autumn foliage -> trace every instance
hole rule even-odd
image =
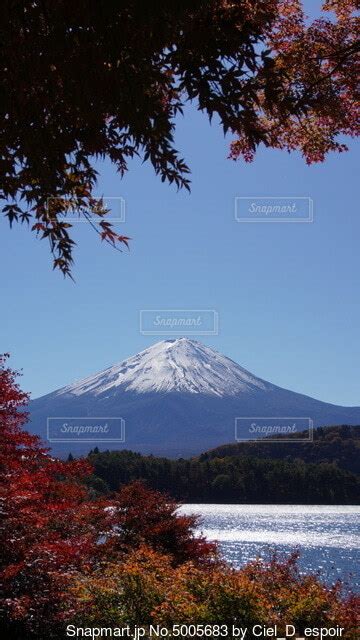
[[[222,562],[214,546],[195,533],[196,518],[180,515],[174,501],[136,481],[106,499],[95,498],[85,483],[92,469],[82,460],[65,462],[52,458],[36,437],[22,430],[27,420],[26,405],[28,398],[16,384],[16,373],[6,366],[6,358],[2,357],[0,371],[0,399],[1,553],[0,562],[2,627],[9,640],[64,638],[64,625],[116,627],[126,624],[154,624],[171,625],[176,623],[227,624],[278,624],[281,630],[284,620],[295,625],[300,632],[306,626],[332,626],[337,623],[346,629],[345,640],[355,640],[359,599],[352,595],[344,595],[340,584],[328,589],[314,576],[304,576],[299,573],[296,556],[284,561],[275,558],[269,563],[257,561],[237,571]]]
[[[122,177],[132,159],[137,156],[150,163],[161,180],[189,189],[189,168],[173,144],[178,116],[189,101],[232,136],[231,157],[252,160],[259,146],[301,151],[308,163],[322,161],[329,151],[345,151],[342,135],[356,136],[359,132],[358,55],[359,19],[355,16],[358,0],[325,0],[321,17],[309,24],[299,0],[195,0],[145,2],[138,0],[100,3],[83,0],[70,4],[65,1],[3,0],[1,33],[0,176],[0,197],[6,200],[3,211],[10,223],[27,221],[40,237],[49,240],[55,266],[65,274],[70,274],[74,241],[70,236],[73,216],[86,217],[103,240],[118,247],[126,245],[130,239],[114,230],[104,205],[96,196],[96,159],[109,159]]]
[[[143,544],[148,544],[157,550],[170,554],[174,564],[191,560],[197,563],[207,563],[214,552],[213,545],[193,535],[196,518],[176,515],[177,504],[159,493],[147,490],[141,483],[135,483],[123,489],[109,501],[93,500],[84,482],[91,472],[90,464],[82,460],[67,462],[52,458],[37,437],[21,430],[28,418],[25,407],[29,397],[16,384],[16,372],[6,367],[6,357],[2,357],[0,363],[0,447],[1,513],[0,538],[1,551],[0,572],[3,589],[3,604],[7,623],[41,634],[53,634],[62,619],[64,589],[74,573],[94,571],[106,559],[117,559]]]
[[[15,373],[6,367],[2,357],[0,379],[0,431],[1,524],[0,528],[1,554],[0,568],[3,587],[5,614],[7,620],[24,624],[31,623],[32,630],[39,630],[47,619],[54,616],[61,605],[61,595],[69,573],[90,563],[96,553],[98,530],[96,515],[87,502],[87,492],[80,479],[91,470],[87,463],[76,461],[68,464],[50,457],[37,438],[20,429],[27,420],[27,414],[23,409],[28,399],[15,382]]]
[[[264,59],[264,66],[260,75],[264,76],[263,88],[258,92],[258,104],[255,110],[259,138],[266,146],[289,151],[300,150],[308,164],[323,161],[330,151],[344,152],[348,149],[343,136],[355,137],[359,135],[360,96],[358,82],[360,67],[359,48],[360,21],[355,12],[359,7],[359,0],[328,0],[323,3],[324,15],[309,25],[300,0],[279,0],[277,17],[267,38],[267,43],[272,53],[270,58]],[[248,161],[253,159],[257,146],[256,141],[243,130],[231,146],[231,156],[234,160],[241,156]],[[329,18],[332,11],[334,19]]]
[[[268,564],[259,560],[251,563],[241,570],[235,570],[224,564],[218,563],[206,570],[186,562],[174,569],[169,556],[158,553],[148,547],[142,547],[127,556],[123,563],[110,563],[88,576],[80,575],[72,587],[72,594],[76,599],[78,608],[73,621],[79,626],[120,626],[126,623],[137,624],[140,619],[144,625],[160,624],[170,628],[175,624],[222,624],[243,626],[250,628],[256,624],[271,626],[277,624],[279,635],[285,635],[285,622],[293,624],[301,636],[305,627],[329,627],[337,624],[346,630],[343,638],[357,640],[357,627],[359,612],[359,597],[354,596],[342,597],[340,584],[326,589],[315,576],[302,576],[299,571],[296,554],[285,560],[273,558]]]

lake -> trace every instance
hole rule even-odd
[[[295,550],[300,550],[300,568],[303,573],[320,572],[321,579],[330,585],[339,578],[346,583],[347,588],[360,592],[360,506],[248,505],[186,504],[181,507],[181,512],[188,514],[198,514],[201,518],[200,529],[208,539],[218,541],[223,555],[234,566],[239,567],[258,557],[266,559],[275,551],[286,555]]]

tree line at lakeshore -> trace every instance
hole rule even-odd
[[[287,460],[293,460],[300,459],[308,463],[334,462],[341,468],[360,475],[360,426],[338,425],[337,426],[319,427],[314,429],[312,441],[306,441],[310,437],[308,432],[295,433],[277,437],[278,441],[267,442],[266,438],[251,442],[242,442],[222,445],[204,453],[200,456],[201,460],[233,456],[237,457],[246,456]],[[282,442],[283,439],[295,441],[293,442]]]
[[[143,480],[153,489],[167,492],[178,500],[192,502],[247,503],[341,504],[360,504],[360,475],[348,469],[360,464],[354,457],[359,451],[359,428],[340,426],[316,430],[314,443],[246,443],[224,446],[191,459],[171,459],[142,455],[128,450],[99,452],[97,448],[90,452],[88,458],[94,470],[94,474],[88,482],[94,490],[105,494],[135,480]]]

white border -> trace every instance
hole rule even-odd
[[[310,417],[278,416],[272,416],[274,417],[266,416],[242,416],[240,417],[235,417],[235,438],[236,442],[255,442],[268,443],[272,442],[281,443],[285,442],[296,443],[301,443],[312,442],[315,440],[313,439],[314,431],[313,421]],[[241,439],[237,437],[237,420],[307,420],[309,424],[308,426],[309,430],[309,438],[305,439],[293,438],[286,438],[270,439],[267,435],[263,436],[260,434],[258,438]]]
[[[90,220],[98,222],[102,220],[110,222],[122,223],[126,223],[126,200],[121,196],[92,196],[96,201],[96,199],[100,200],[103,199],[104,203],[108,200],[120,200],[120,218],[115,217],[111,217],[111,215],[103,216],[97,216],[89,212]],[[84,216],[79,216],[78,218],[64,215],[66,216],[57,219],[62,220],[67,220],[71,222],[82,223],[89,222]],[[61,196],[54,196],[47,198],[47,205],[46,203],[47,213],[49,210],[49,201],[55,200],[61,198]],[[48,220],[52,220],[53,218],[49,216]]]
[[[235,206],[234,215],[236,222],[255,223],[269,222],[282,223],[284,222],[289,223],[313,223],[314,219],[314,203],[312,198],[303,196],[262,196],[235,196]],[[237,215],[238,211],[237,202],[240,200],[253,200],[307,200],[309,204],[309,214],[308,218],[290,218],[248,217],[240,217]]]
[[[141,335],[179,335],[183,336],[188,335],[218,335],[219,331],[219,315],[217,311],[213,309],[142,309],[139,313],[139,327]],[[160,330],[154,331],[146,330],[142,328],[143,323],[142,321],[144,313],[183,313],[181,312],[198,314],[205,313],[213,313],[214,329],[210,331],[190,330],[183,328],[183,330],[176,331],[166,327]]]
[[[62,443],[60,442],[69,443],[84,443],[111,442],[118,442],[125,443],[125,420],[121,417],[100,417],[96,416],[92,417],[88,416],[79,416],[71,417],[67,416],[63,417],[53,417],[47,417],[47,439],[49,442]],[[79,439],[75,440],[74,438],[68,439],[54,438],[50,438],[49,429],[50,426],[49,421],[51,420],[90,420],[94,421],[99,420],[116,420],[120,421],[121,431],[121,438],[93,439]]]

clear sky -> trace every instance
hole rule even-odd
[[[0,221],[0,260],[2,279],[0,326],[0,351],[10,351],[12,366],[23,369],[22,386],[36,397],[104,368],[151,345],[162,337],[140,335],[139,314],[140,309],[215,309],[219,315],[219,335],[197,338],[237,361],[253,373],[283,387],[338,404],[360,405],[360,275],[359,252],[360,225],[359,210],[359,148],[352,143],[350,153],[330,156],[324,164],[307,167],[300,156],[262,149],[252,165],[227,160],[228,144],[217,125],[210,126],[205,117],[190,107],[185,118],[180,118],[176,142],[192,170],[192,193],[179,193],[172,187],[162,184],[150,168],[135,161],[122,181],[108,163],[100,166],[99,194],[126,198],[127,220],[119,229],[132,238],[130,252],[120,254],[101,242],[91,229],[79,224],[74,232],[78,245],[75,252],[74,283],[52,271],[48,245],[23,228],[8,229],[6,221]],[[305,224],[238,224],[234,219],[235,196],[310,196],[314,202],[314,223]]]

